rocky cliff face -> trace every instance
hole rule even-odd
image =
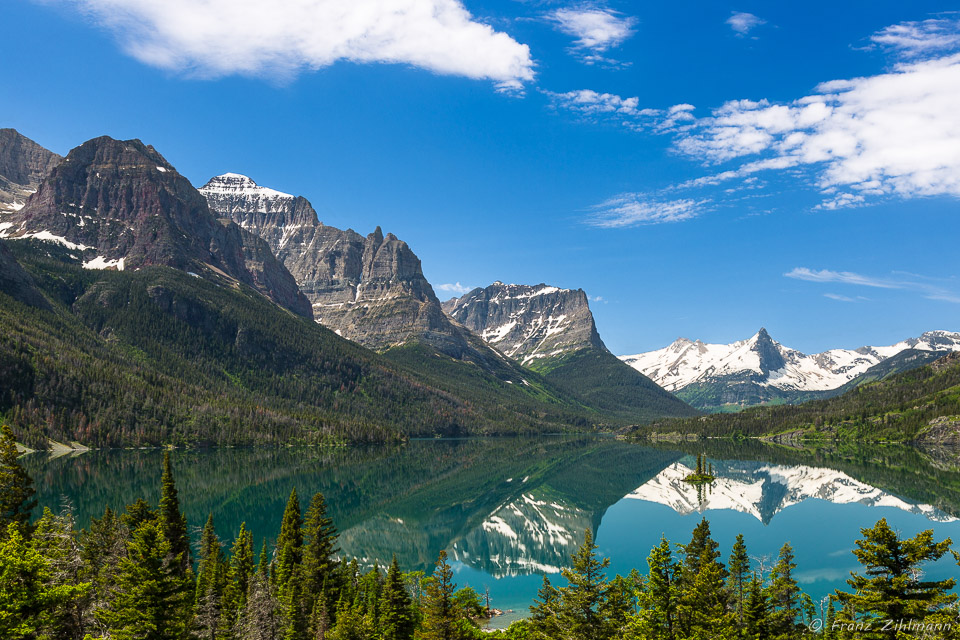
[[[20,210],[31,193],[35,192],[41,181],[59,162],[62,158],[12,129],[0,129],[0,214]]]
[[[458,299],[447,300],[443,305],[445,312],[506,355],[525,365],[536,365],[538,360],[547,359],[586,348],[607,351],[597,331],[584,290],[561,289],[543,284],[531,286],[496,282],[485,288],[477,288]]]
[[[374,349],[385,349],[413,338],[422,340],[451,356],[461,358],[475,351],[467,332],[446,317],[432,288],[422,273],[420,261],[407,244],[392,234],[383,234],[379,227],[368,236],[322,224],[308,200],[258,185],[248,177],[229,173],[213,178],[200,189],[212,209],[220,215],[229,216],[240,226],[264,239],[296,279],[301,289],[312,304],[316,320],[345,337]]]
[[[74,149],[49,174],[19,210],[0,219],[0,236],[11,238],[34,238],[56,242],[78,252],[86,268],[136,269],[145,266],[160,265],[250,285],[288,309],[308,317],[312,315],[310,306],[291,276],[259,237],[242,229],[228,219],[219,220],[211,213],[204,197],[153,148],[136,140],[120,141],[101,136]]]

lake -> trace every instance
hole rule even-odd
[[[525,615],[545,573],[554,575],[567,565],[587,529],[594,531],[599,554],[611,558],[610,573],[646,572],[646,557],[663,535],[673,542],[688,543],[693,528],[706,516],[726,562],[736,534],[743,532],[750,556],[768,571],[784,541],[795,547],[798,582],[816,600],[840,587],[858,565],[851,551],[862,527],[873,526],[882,516],[905,537],[932,528],[939,540],[950,536],[960,546],[960,477],[956,452],[889,447],[794,450],[755,443],[709,442],[642,446],[599,437],[543,437],[413,441],[403,446],[329,448],[233,449],[175,451],[171,454],[182,505],[196,538],[209,513],[213,513],[218,533],[228,547],[244,520],[253,533],[259,550],[260,540],[274,538],[289,492],[295,487],[305,508],[313,492],[322,491],[341,536],[343,555],[358,558],[363,565],[387,565],[395,553],[403,570],[431,570],[440,550],[447,549],[459,586],[470,585],[480,593],[489,588],[493,606],[509,612],[492,623],[499,627]],[[36,482],[40,504],[55,509],[68,499],[82,528],[109,505],[117,510],[141,496],[157,503],[162,453],[155,450],[116,450],[52,458],[36,453],[22,459]],[[682,481],[702,452],[713,466],[716,481],[699,489]],[[928,576],[937,579],[960,574],[952,560],[929,566]]]

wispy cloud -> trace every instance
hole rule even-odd
[[[547,15],[547,19],[554,23],[560,31],[575,38],[572,50],[587,63],[604,62],[614,62],[605,58],[604,54],[610,49],[618,46],[635,33],[636,19],[605,8],[593,6],[594,7],[566,8],[558,9]]]
[[[753,14],[745,12],[738,12],[734,11],[726,22],[738,36],[743,37],[748,35],[753,29],[766,23],[766,21]]]
[[[824,297],[834,300],[843,302],[854,303],[864,301],[868,299],[862,296],[858,296],[855,298],[839,294],[831,293],[823,293]]]
[[[954,19],[939,18],[920,21],[904,22],[889,26],[872,35],[870,41],[876,45],[891,50],[896,54],[911,58],[920,58],[960,50],[960,20]]]
[[[624,97],[616,94],[599,92],[587,89],[582,89],[561,93],[557,93],[545,90],[541,92],[548,97],[555,108],[574,113],[582,117],[595,120],[615,120],[624,126],[636,130],[650,129],[658,132],[677,131],[696,122],[693,105],[679,104],[663,109],[641,107],[639,97]]]
[[[815,270],[800,266],[783,275],[788,278],[819,283],[834,283],[883,289],[912,291],[928,299],[960,303],[960,291],[954,279],[932,278],[916,274],[902,273],[894,273],[889,276],[875,277],[847,271]],[[825,293],[826,297],[839,301],[850,302],[866,299],[862,297],[852,298],[841,294]]]
[[[667,201],[652,199],[647,195],[639,193],[627,193],[616,197],[595,206],[592,213],[583,221],[588,225],[601,228],[622,228],[685,221],[701,215],[706,209],[708,202],[689,199],[671,200]]]
[[[494,81],[502,90],[517,91],[534,78],[534,64],[527,46],[475,19],[459,0],[354,0],[345,3],[326,0],[298,0],[294,2],[268,2],[257,0],[51,0],[76,7],[115,34],[126,52],[147,65],[203,76],[241,75],[290,78],[302,71],[323,68],[341,60],[362,63],[401,63],[440,73]]]
[[[466,286],[462,285],[458,280],[456,283],[447,283],[435,285],[436,289],[445,293],[456,294],[461,296],[475,288],[476,287]]]

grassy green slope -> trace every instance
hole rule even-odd
[[[591,349],[583,349],[551,359],[539,364],[537,369],[545,379],[599,412],[612,424],[645,423],[664,416],[685,417],[697,415],[698,411],[663,389],[646,377],[608,352]]]
[[[932,420],[945,416],[960,416],[960,354],[954,353],[928,365],[891,376],[881,381],[863,384],[838,397],[812,401],[804,404],[756,407],[734,414],[716,414],[693,419],[660,421],[632,432],[638,438],[664,433],[695,434],[709,437],[766,436],[790,433],[791,437],[822,438],[900,442],[913,440],[923,435]]]

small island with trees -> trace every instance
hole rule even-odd
[[[697,464],[695,472],[688,474],[683,481],[696,485],[708,484],[714,482],[716,478],[714,476],[712,463],[708,463],[704,454],[697,454]]]

